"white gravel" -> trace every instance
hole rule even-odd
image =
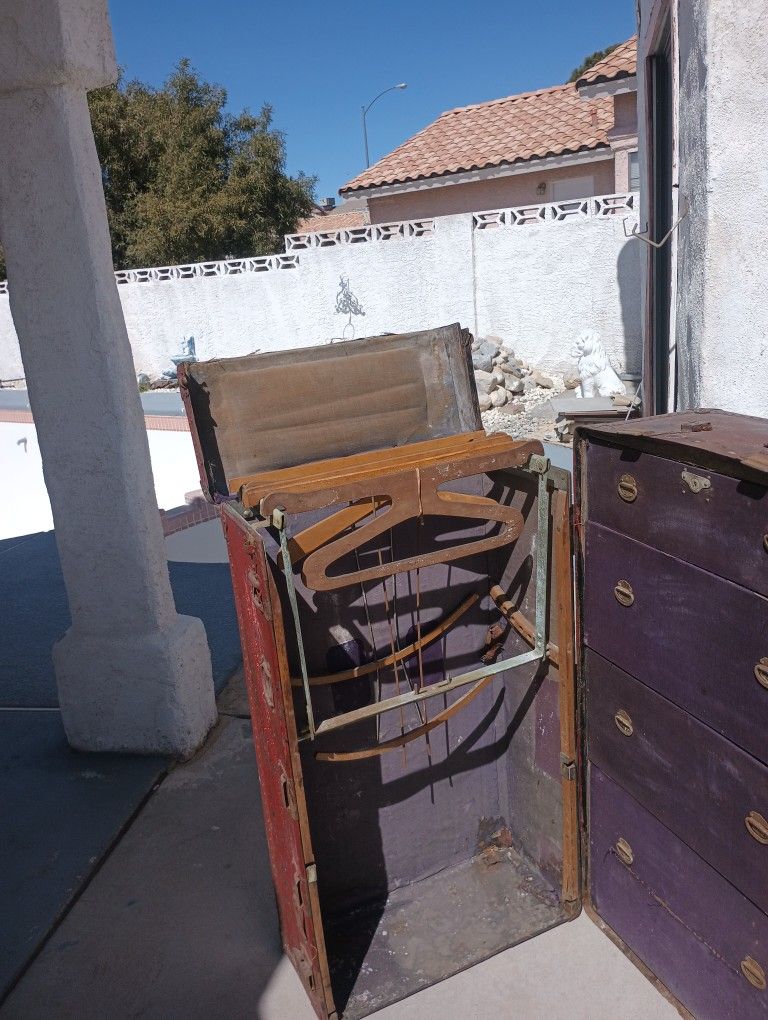
[[[508,413],[507,406],[492,409],[482,413],[482,421],[486,432],[505,432],[515,438],[532,438],[557,440],[557,436],[554,429],[555,415],[550,403],[551,397],[561,395],[566,389],[563,383],[563,376],[555,373],[547,373],[554,383],[552,390],[538,387],[530,392],[512,398],[514,403],[522,404],[524,409],[516,414]]]

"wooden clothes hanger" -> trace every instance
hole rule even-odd
[[[295,515],[344,503],[349,506],[294,539],[295,545],[306,554],[301,572],[305,585],[312,590],[325,591],[373,580],[494,549],[516,541],[525,523],[519,509],[476,495],[440,491],[440,487],[449,482],[490,472],[523,466],[540,447],[536,441],[516,441],[504,434],[486,436],[482,433],[469,444],[465,437],[454,451],[443,449],[436,457],[427,443],[371,454],[364,465],[350,465],[345,457],[325,463],[323,471],[312,465],[304,477],[257,479],[245,484],[242,491],[244,506],[258,499],[261,515],[267,518],[276,508]],[[331,568],[341,559],[397,525],[428,516],[501,524],[496,534],[338,575],[330,575]],[[364,504],[384,509],[369,522],[353,527],[372,513]]]

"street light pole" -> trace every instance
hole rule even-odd
[[[373,105],[384,95],[394,90],[403,90],[407,87],[407,83],[399,83],[384,90],[380,93],[366,106],[361,106],[362,123],[364,142],[366,167],[370,167],[370,162],[367,130],[366,115]]]

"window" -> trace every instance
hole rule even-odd
[[[638,151],[634,150],[629,153],[629,191],[640,191],[640,175]]]

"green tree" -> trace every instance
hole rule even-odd
[[[614,44],[604,49],[596,51],[586,57],[583,61],[572,73],[568,79],[568,83],[575,83],[588,70],[597,63],[609,55],[619,44]]]
[[[182,263],[266,254],[281,250],[283,235],[294,231],[299,219],[311,212],[315,179],[300,173],[293,178],[285,172],[285,136],[274,127],[271,107],[265,104],[256,116],[245,110],[237,114],[226,113],[226,90],[203,81],[186,60],[181,60],[163,87],[157,90],[137,81],[123,82],[90,93],[89,104],[105,193],[115,268]],[[5,275],[0,251],[0,279]]]

